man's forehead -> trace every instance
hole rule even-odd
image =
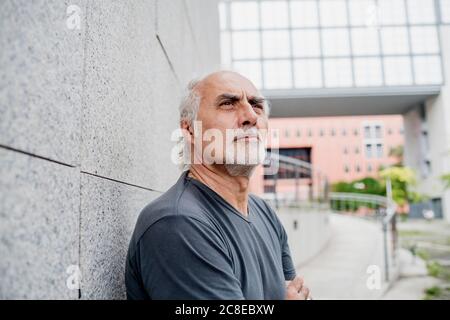
[[[225,93],[232,94],[236,95],[241,97],[242,95],[251,96],[260,96],[259,92],[250,80],[236,73],[230,72],[224,72],[222,73],[214,74],[204,79],[202,84],[199,89],[204,90],[203,95],[211,96],[214,97]]]

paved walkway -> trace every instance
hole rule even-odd
[[[403,249],[399,250],[397,271],[398,279],[389,286],[384,281],[380,289],[370,290],[366,284],[369,276],[366,269],[372,265],[378,266],[382,273],[384,265],[382,241],[383,237],[380,224],[352,217],[332,214],[330,218],[332,233],[329,243],[323,251],[314,258],[298,268],[298,274],[304,276],[306,282],[310,288],[313,298],[317,300],[325,299],[348,300],[360,299],[413,300],[423,299],[425,289],[439,284],[440,280],[428,276],[425,262],[418,257],[413,258],[410,252]],[[421,222],[413,223],[414,227],[421,226],[424,231],[437,230],[430,225]],[[399,229],[407,229],[407,225],[400,225]]]
[[[332,234],[329,243],[323,251],[317,256],[298,269],[298,274],[304,276],[306,282],[310,288],[314,299],[379,299],[383,293],[381,289],[370,290],[366,285],[368,277],[367,268],[372,265],[379,267],[382,273],[383,268],[382,233],[380,224],[352,217],[335,214],[331,214],[330,219]]]

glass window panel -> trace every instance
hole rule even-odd
[[[234,29],[250,29],[259,28],[259,12],[258,3],[253,1],[247,1],[245,2],[233,2],[230,4],[231,18],[231,27]]]
[[[377,125],[376,127],[375,125],[375,135],[377,139],[381,139],[382,137],[382,133],[381,126]]]
[[[227,4],[223,2],[219,3],[219,11],[220,29],[222,30],[227,29]]]
[[[252,81],[255,86],[260,89],[262,86],[261,64],[261,62],[259,61],[238,61],[233,63],[233,69],[238,72],[240,73]]]
[[[367,158],[371,158],[372,156],[372,145],[370,144],[366,144],[366,156]]]
[[[450,23],[450,0],[440,0],[440,5],[441,21],[444,23]]]
[[[354,26],[372,26],[377,24],[377,8],[375,0],[350,0],[349,3],[349,9],[350,17],[349,15],[350,24]]]
[[[320,56],[320,38],[318,30],[293,30],[292,35],[293,55],[297,57],[316,57]]]
[[[262,28],[288,28],[288,6],[286,1],[261,1],[261,24]]]
[[[288,31],[262,31],[263,55],[266,58],[271,58],[290,57],[290,48],[289,35]]]
[[[417,84],[441,84],[443,80],[442,77],[440,56],[418,56],[413,58],[414,63],[415,79]]]
[[[384,65],[385,81],[387,85],[407,85],[412,84],[412,77],[411,62],[409,57],[386,57],[384,60]]]
[[[348,29],[322,29],[322,40],[323,52],[324,56],[346,56],[350,55],[349,36]]]
[[[379,54],[379,42],[378,33],[377,29],[373,28],[355,28],[351,30],[352,38],[352,47],[354,55],[372,55]]]
[[[320,0],[320,20],[322,26],[347,26],[347,13],[346,2],[343,0]]]
[[[377,152],[377,156],[378,158],[382,158],[383,156],[383,148],[382,144],[377,144],[376,147]]]
[[[294,68],[295,88],[305,88],[322,87],[322,76],[321,61],[318,59],[306,59],[302,60],[294,60]]]
[[[381,62],[379,58],[354,58],[354,66],[355,78],[356,86],[375,86],[382,85],[382,69]]]
[[[310,1],[291,1],[290,3],[291,25],[294,27],[309,27],[318,26],[318,6],[316,0]]]
[[[367,139],[371,138],[371,127],[369,126],[365,126],[364,129],[364,137]]]
[[[290,88],[292,87],[291,68],[291,64],[289,60],[269,60],[264,62],[264,87],[267,89],[279,89]]]
[[[407,0],[407,6],[409,22],[411,24],[417,24],[434,23],[436,22],[435,11],[434,0]]]
[[[222,32],[221,33],[221,39],[220,37],[221,43],[221,60],[222,64],[225,68],[230,66],[231,64],[231,37],[230,32],[226,32],[224,31]]]
[[[439,53],[439,44],[438,35],[436,27],[432,26],[416,26],[410,28],[411,36],[411,48],[413,53]]]
[[[401,25],[406,24],[406,16],[405,5],[404,0],[378,0],[378,15],[380,24],[385,25]]]
[[[243,31],[239,32],[233,32],[232,36],[233,58],[235,59],[256,58],[260,58],[260,36],[259,32],[255,31]]]
[[[339,58],[337,59],[324,59],[325,83],[325,87],[347,87],[352,85],[352,72],[351,59],[345,59]]]
[[[409,53],[409,45],[407,28],[403,27],[386,27],[381,30],[382,46],[384,54],[405,54]]]

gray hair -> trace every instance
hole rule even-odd
[[[198,111],[200,106],[201,98],[195,89],[195,88],[204,78],[197,78],[190,81],[187,86],[184,94],[181,100],[179,107],[180,123],[183,121],[187,121],[192,126],[197,117]],[[185,141],[182,134],[177,141],[178,151],[178,163],[181,170],[184,171],[188,170],[190,166],[190,148]],[[270,111],[270,104],[268,100],[264,100],[263,104],[265,112],[269,117]]]
[[[194,79],[187,84],[186,91],[182,98],[179,106],[180,122],[185,121],[192,125],[195,120],[196,120],[200,104],[201,98],[196,91],[195,88],[202,79]],[[190,156],[189,147],[185,141],[183,136],[181,135],[178,141],[178,149],[179,166],[182,171],[188,170],[190,166],[190,159],[186,158]]]

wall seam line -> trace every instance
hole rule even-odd
[[[81,170],[80,173],[107,180],[125,185],[138,188],[141,189],[153,192],[163,193],[163,191],[158,190],[130,183],[115,179],[92,173],[85,171]]]

